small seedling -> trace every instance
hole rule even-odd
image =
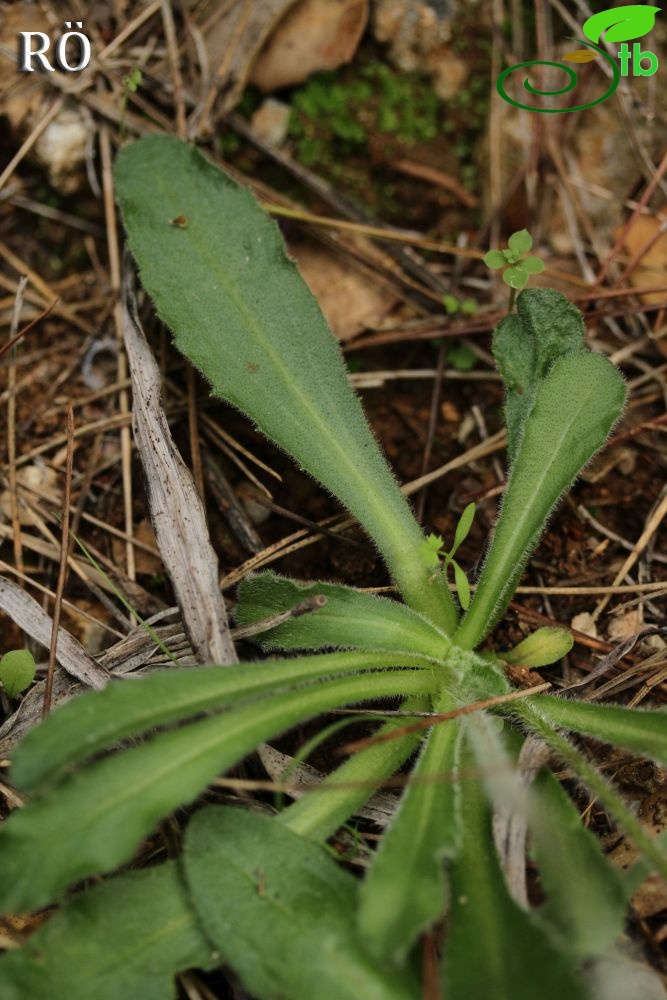
[[[448,552],[444,548],[444,541],[441,536],[431,533],[421,544],[420,553],[425,565],[439,568],[441,561],[446,574],[450,564],[453,570],[455,583],[460,605],[466,611],[470,603],[470,588],[466,575],[454,557],[460,546],[466,538],[472,525],[475,513],[475,503],[469,503],[463,512],[457,526],[452,547]]]
[[[509,238],[507,247],[503,250],[490,250],[484,255],[483,260],[487,267],[492,270],[504,269],[502,276],[503,280],[511,289],[509,310],[513,308],[516,292],[525,288],[530,276],[542,273],[545,269],[545,264],[539,256],[530,254],[533,242],[532,237],[527,229],[514,232]]]
[[[623,410],[627,386],[612,362],[586,348],[582,316],[562,294],[546,289],[526,289],[493,334],[493,351],[504,386],[509,469],[503,502],[472,597],[453,556],[469,530],[475,508],[466,507],[448,553],[437,535],[426,540],[371,433],[349,382],[340,349],[271,222],[249,194],[193,148],[168,136],[152,135],[121,150],[115,184],[129,241],[147,291],[181,352],[204,372],[215,394],[229,401],[351,511],[380,551],[404,603],[323,581],[304,584],[264,571],[242,582],[236,615],[240,625],[263,621],[315,597],[327,598],[315,611],[285,620],[257,638],[272,657],[249,664],[165,669],[73,698],[26,736],[14,754],[10,779],[31,801],[0,826],[0,911],[20,914],[61,901],[72,885],[125,866],[165,818],[202,794],[220,775],[277,735],[345,706],[402,698],[401,718],[389,712],[368,746],[353,753],[323,782],[275,816],[216,804],[197,810],[184,831],[182,858],[109,878],[103,885],[77,892],[24,946],[0,959],[1,995],[77,997],[83,980],[89,996],[170,996],[175,973],[227,964],[253,998],[420,1000],[424,932],[429,932],[428,965],[447,999],[588,1000],[605,992],[600,984],[621,933],[627,901],[650,868],[667,875],[666,853],[594,765],[573,731],[667,763],[667,715],[515,689],[485,639],[502,618],[556,503],[607,438]],[[398,807],[362,879],[335,862],[324,846],[408,760]],[[633,842],[643,860],[628,874],[613,868],[546,763],[552,757],[586,788]],[[544,665],[568,651],[570,639],[561,631],[530,635],[504,657],[511,663]],[[527,277],[528,233],[518,233],[498,265]],[[523,841],[527,834],[544,901],[537,909],[527,901]],[[452,599],[445,575],[452,564],[461,607]],[[518,858],[496,848],[518,839]],[[117,983],[109,975],[109,954],[118,958]],[[189,222],[184,229],[168,222],[182,214]]]

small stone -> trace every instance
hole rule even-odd
[[[288,131],[290,115],[290,107],[285,102],[272,98],[266,98],[252,116],[251,123],[254,130],[263,141],[275,147],[280,147],[284,144]]]

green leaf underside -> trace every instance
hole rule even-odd
[[[195,815],[186,834],[184,866],[192,898],[207,934],[257,1000],[281,1000],[314,997],[333,1000],[412,1000],[420,994],[417,977],[411,972],[377,966],[361,947],[352,917],[357,903],[357,881],[337,864],[321,847],[305,840],[267,816],[225,807],[209,807]]]
[[[455,638],[456,643],[464,648],[474,648],[501,617],[517,585],[526,562],[538,541],[551,510],[582,469],[604,442],[622,411],[626,393],[625,383],[616,368],[603,355],[580,352],[560,358],[554,363],[548,376],[538,384],[533,407],[526,421],[518,452],[511,469],[498,523],[470,608]]]
[[[32,654],[27,650],[13,650],[4,654],[0,660],[0,682],[9,697],[15,697],[22,691],[29,687],[34,679],[36,671],[36,665]]]
[[[596,738],[652,759],[667,767],[667,711],[655,711],[625,708],[621,706],[597,704],[544,695],[530,697],[530,706],[551,724]]]
[[[3,880],[0,884],[0,912],[24,912],[58,899],[67,885],[95,873],[108,871],[126,860],[158,821],[180,806],[193,800],[214,778],[252,751],[258,744],[315,715],[335,707],[379,697],[433,693],[436,683],[426,670],[382,672],[329,680],[320,684],[246,705],[156,736],[139,746],[108,757],[69,777],[21,810],[16,810],[0,828],[0,855],[3,861]]]
[[[322,656],[244,664],[239,666],[190,668],[180,671],[164,670],[137,681],[114,681],[102,691],[85,693],[53,712],[43,724],[29,732],[15,752],[11,775],[16,786],[30,792],[63,776],[72,765],[80,763],[121,740],[139,736],[161,725],[190,718],[201,712],[230,707],[242,700],[339,675],[383,668],[419,666],[432,667],[428,660],[409,654],[391,656],[387,654],[336,653]]]
[[[600,953],[610,947],[623,928],[629,892],[620,873],[609,864],[602,853],[597,839],[582,823],[577,809],[551,773],[545,770],[536,779],[534,790],[537,807],[530,821],[533,849],[540,872],[540,879],[548,898],[539,911],[540,921],[553,929],[564,950],[583,959]]]
[[[435,726],[428,736],[392,823],[385,833],[360,892],[359,926],[363,940],[371,952],[384,961],[401,962],[420,933],[434,923],[442,914],[446,900],[444,858],[456,852],[460,837],[460,821],[456,775],[459,726],[450,723]],[[445,711],[453,705],[450,699],[442,699],[437,711]]]
[[[473,755],[467,749],[461,760],[461,786],[463,840],[460,855],[451,865],[450,884],[451,907],[443,963],[443,996],[473,1000],[564,1000],[585,1000],[585,993],[566,964],[546,936],[509,896],[493,844],[489,811],[480,782],[464,777],[474,773],[476,765]]]
[[[20,950],[7,953],[0,960],[0,994],[4,1000],[38,1000],[45,998],[55,1000],[118,1000],[122,997],[144,1000],[165,1000],[176,996],[174,974],[193,967],[210,967],[219,962],[201,931],[198,919],[185,894],[176,862],[171,861],[159,866],[126,874],[88,890],[65,902],[61,909],[30,937]]]
[[[451,632],[457,617],[443,578],[422,566],[417,555],[422,534],[366,422],[359,401],[349,385],[340,347],[328,328],[317,303],[287,255],[278,227],[260,208],[249,191],[234,182],[195,149],[169,136],[149,136],[121,150],[116,164],[116,189],[129,242],[145,287],[156,304],[158,314],[174,334],[176,345],[210,381],[213,391],[253,418],[259,428],[332,492],[350,510],[376,542],[408,603]],[[175,216],[188,219],[185,228],[169,224]]]
[[[661,8],[642,4],[634,4],[617,7],[599,12],[588,18],[583,25],[583,33],[593,42],[599,42],[603,33],[605,42],[622,42],[642,37],[654,27],[655,17]]]
[[[384,651],[407,650],[442,659],[451,645],[446,635],[421,616],[406,606],[390,599],[363,593],[342,585],[321,583],[301,584],[269,571],[245,579],[239,588],[239,603],[235,615],[237,623],[244,626],[293,608],[308,598],[323,595],[328,599],[326,605],[293,618],[274,628],[259,634],[255,640],[264,648],[289,650],[300,649],[320,649],[326,646]]]

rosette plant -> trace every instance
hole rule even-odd
[[[6,913],[63,905],[23,947],[0,960],[2,997],[172,997],[175,972],[230,966],[250,995],[265,1000],[418,1000],[426,987],[449,1000],[556,1000],[592,997],[623,924],[628,897],[650,868],[667,871],[666,855],[590,758],[577,733],[667,762],[667,715],[548,694],[522,696],[507,679],[502,656],[482,650],[485,639],[500,621],[554,506],[609,435],[625,404],[625,382],[610,360],[586,348],[581,314],[560,293],[526,289],[494,333],[493,351],[505,385],[509,472],[498,520],[467,611],[453,599],[434,545],[425,540],[351,391],[340,349],[283,245],[279,230],[247,192],[194,148],[167,136],[150,136],[124,148],[117,159],[116,183],[122,218],[145,289],[181,351],[207,377],[214,394],[230,402],[348,508],[378,548],[404,603],[331,583],[302,584],[267,572],[251,577],[240,588],[237,620],[249,624],[318,597],[315,608],[258,636],[271,657],[241,664],[164,669],[138,681],[119,681],[71,700],[25,737],[12,759],[11,781],[30,801],[0,826],[1,908]],[[330,710],[390,697],[419,722],[388,716],[370,740],[310,792],[277,813],[210,804],[195,810],[171,859],[140,871],[116,873],[161,821],[202,794],[211,782],[267,740]],[[399,805],[360,879],[337,858],[327,841],[409,760]],[[611,866],[548,765],[553,762],[584,784],[637,846],[643,859],[625,875]],[[540,630],[504,658],[539,667],[570,648],[567,634]],[[539,873],[543,902],[537,907],[526,892],[526,850]],[[108,878],[62,899],[72,885],[105,874]]]

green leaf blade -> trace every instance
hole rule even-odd
[[[173,332],[176,345],[208,379],[214,392],[250,416],[261,430],[339,498],[375,540],[408,603],[451,632],[457,618],[443,578],[423,567],[417,554],[422,534],[365,420],[358,398],[350,388],[340,348],[329,330],[316,301],[285,252],[279,230],[256,203],[250,192],[237,184],[193,148],[168,135],[151,135],[122,149],[116,163],[116,189],[132,252],[139,265],[143,284],[155,302],[159,316]],[[185,219],[185,225],[171,225],[174,219]]]
[[[210,967],[216,963],[210,946],[200,929],[197,917],[186,896],[176,864],[172,861],[154,868],[129,873],[79,894],[68,902],[27,940],[21,949],[7,953],[0,960],[0,993],[4,1000],[49,997],[53,1000],[117,1000],[121,997],[161,1000],[175,995],[173,980],[174,974],[193,967]]]
[[[454,544],[449,554],[454,555],[460,546],[467,537],[471,528],[475,516],[476,506],[474,502],[470,502],[466,507],[462,513],[455,531]]]
[[[221,668],[207,667],[159,671],[139,681],[114,681],[101,691],[85,693],[50,714],[47,720],[27,734],[14,754],[11,775],[16,786],[30,793],[63,777],[69,769],[122,740],[138,736],[168,723],[191,718],[199,713],[231,707],[242,700],[273,693],[324,678],[390,667],[423,665],[429,670],[431,663],[406,652],[394,657],[388,654],[345,652]]]
[[[520,262],[507,268],[502,277],[504,282],[510,287],[516,290],[520,290],[524,288],[528,280],[528,274]]]
[[[94,763],[61,782],[22,809],[16,810],[0,828],[0,851],[3,861],[3,879],[0,885],[0,912],[24,912],[56,900],[69,884],[99,872],[107,872],[129,858],[140,842],[168,813],[192,800],[218,775],[256,748],[258,744],[313,716],[337,706],[386,696],[428,694],[435,690],[436,680],[426,671],[389,671],[332,680],[255,702],[152,737],[147,742]]]
[[[572,634],[568,630],[558,627],[546,626],[538,629],[519,643],[511,650],[502,654],[502,658],[509,664],[535,667],[540,667],[552,664],[570,652],[574,642]]]
[[[520,255],[526,253],[532,249],[533,242],[532,237],[526,228],[512,233],[508,240],[508,246],[514,255]]]
[[[534,851],[547,899],[539,912],[540,920],[560,938],[565,950],[584,959],[604,952],[622,932],[630,892],[620,873],[612,867],[601,852],[597,838],[583,825],[577,809],[551,773],[543,770],[536,780],[534,788],[536,807],[529,821]]]
[[[560,358],[553,366],[548,376],[538,386],[533,407],[526,421],[519,447],[510,475],[496,531],[468,613],[455,637],[456,643],[466,648],[474,648],[501,616],[514,591],[526,562],[535,547],[551,510],[582,469],[602,445],[622,412],[626,394],[625,383],[619,371],[602,355],[581,352]]]
[[[375,964],[361,948],[351,916],[356,906],[357,883],[351,875],[339,867],[320,846],[313,844],[268,817],[223,807],[210,807],[196,814],[186,834],[185,869],[192,897],[207,933],[248,990],[260,1000],[283,1000],[288,997],[324,997],[330,1000],[410,1000],[418,994],[418,983],[413,971],[388,970]]]
[[[667,712],[625,708],[621,706],[591,703],[545,695],[531,697],[530,702],[544,719],[564,729],[572,730],[615,745],[653,759],[663,766],[667,766]]]
[[[444,857],[456,853],[461,833],[456,774],[459,730],[455,723],[446,723],[435,726],[428,737],[392,824],[385,833],[360,893],[359,925],[362,937],[371,952],[381,960],[401,964],[419,933],[437,921],[444,909],[446,898]],[[452,705],[442,702],[438,710],[446,711]]]
[[[241,625],[248,625],[275,614],[290,610],[306,600],[320,595],[326,598],[326,604],[322,607],[295,617],[259,635],[257,640],[263,648],[288,650],[332,647],[384,651],[404,650],[435,658],[444,658],[451,644],[444,633],[408,607],[386,598],[360,592],[342,585],[321,583],[303,585],[269,571],[247,578],[240,586],[236,620]]]
[[[509,896],[493,843],[490,815],[480,782],[474,778],[476,763],[473,754],[466,749],[461,762],[461,781],[463,842],[460,854],[451,866],[451,907],[443,965],[443,997],[491,997],[495,1000],[548,1000],[586,1000],[586,994],[564,958],[557,952],[547,937]]]
[[[488,268],[495,270],[505,267],[507,261],[502,251],[493,249],[488,251],[483,257],[483,261]]]

